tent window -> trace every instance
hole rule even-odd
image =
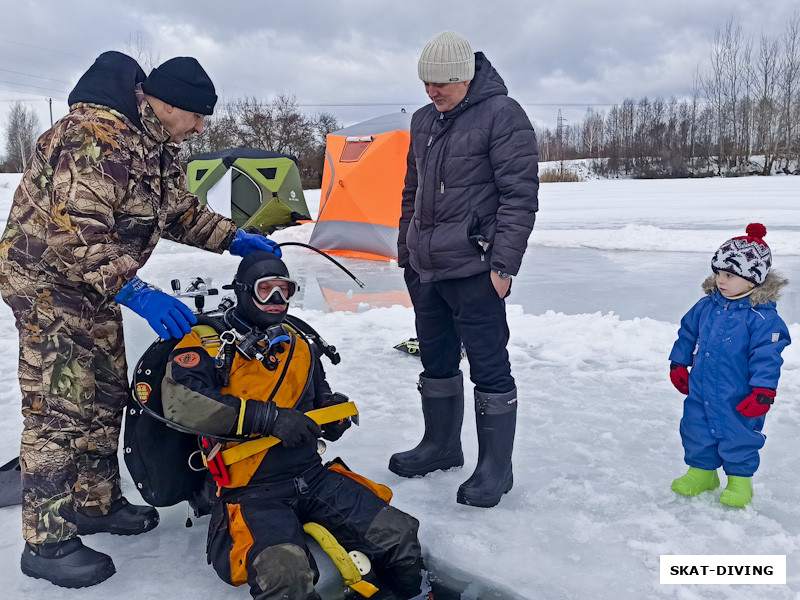
[[[208,173],[209,169],[198,169],[196,172],[196,181],[199,181]]]
[[[277,168],[273,167],[268,168],[257,168],[258,172],[267,180],[275,180],[277,173]]]
[[[363,137],[346,137],[345,142],[340,159],[340,162],[354,162],[358,161],[372,142],[374,138],[371,136],[367,136]]]

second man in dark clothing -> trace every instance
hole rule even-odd
[[[462,374],[459,368],[462,341],[468,357],[474,392],[479,448],[478,464],[472,476],[458,488],[458,503],[487,507],[496,505],[513,484],[511,460],[516,421],[517,393],[506,348],[509,337],[504,298],[509,294],[512,277],[518,273],[538,206],[538,147],[533,127],[521,106],[509,97],[502,78],[481,51],[474,54],[468,41],[458,33],[447,31],[435,35],[426,45],[418,62],[418,73],[432,102],[413,114],[398,243],[398,257],[415,310],[416,326],[423,368],[419,381],[425,427],[424,438],[413,450],[392,455],[388,468],[402,477],[421,476],[435,470],[464,465],[460,436],[464,406]]]

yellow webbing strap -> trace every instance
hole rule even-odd
[[[221,451],[220,454],[225,465],[230,465],[254,455],[279,443],[279,439],[274,436],[267,436],[243,442],[226,450]],[[319,425],[335,422],[359,414],[354,402],[351,401],[314,410],[304,413]]]
[[[330,557],[342,576],[344,584],[350,587],[364,597],[369,598],[377,592],[378,588],[363,579],[356,565],[346,551],[329,531],[319,524],[313,522],[304,524],[304,531],[313,537],[324,551]]]
[[[236,435],[242,435],[243,430],[243,426],[245,413],[247,400],[243,399],[240,399],[240,404],[239,417],[237,423]]]

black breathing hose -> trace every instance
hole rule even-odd
[[[339,262],[323,251],[317,248],[305,243],[293,241],[288,241],[286,242],[278,243],[275,247],[279,248],[285,246],[290,246],[288,245],[303,247],[314,251],[331,261],[359,285],[359,287],[364,288],[365,284],[359,280],[356,276]]]

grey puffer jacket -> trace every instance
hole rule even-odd
[[[518,272],[538,207],[538,146],[532,125],[521,106],[508,96],[504,81],[482,53],[476,55],[476,71],[465,98],[458,106],[441,114],[432,103],[416,111],[412,118],[410,145],[398,237],[398,264],[402,267],[411,266],[423,282],[462,278],[493,269],[514,275]],[[482,239],[489,243],[485,252],[481,245]]]

